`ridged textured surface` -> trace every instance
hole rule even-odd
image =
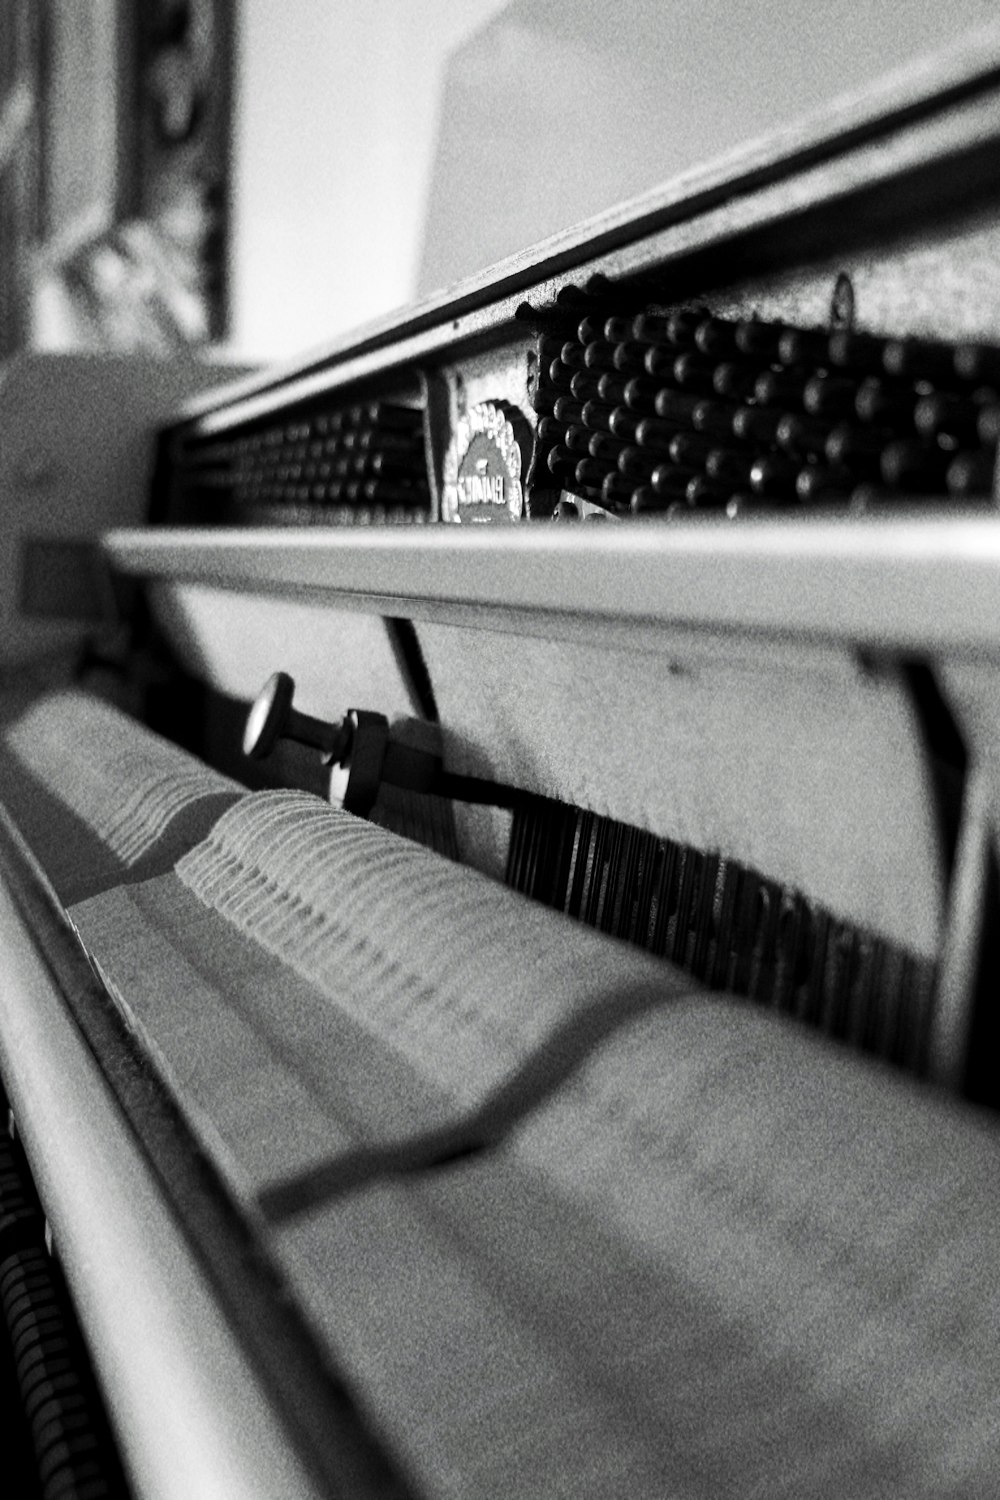
[[[199,900],[307,979],[348,1015],[403,1054],[430,1081],[457,1100],[472,1104],[503,1080],[564,1024],[594,1005],[611,1008],[640,994],[670,996],[683,984],[674,971],[630,950],[613,946],[504,890],[477,872],[456,865],[386,831],[335,810],[305,793],[262,793],[227,811],[203,843],[178,862],[177,875]]]
[[[243,789],[93,695],[69,689],[45,694],[4,726],[0,744],[0,794],[64,901],[76,900],[125,877],[169,868],[182,851],[202,838],[219,812],[243,794]]]

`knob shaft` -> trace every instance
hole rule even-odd
[[[295,686],[292,676],[284,672],[276,672],[267,680],[249,711],[244,732],[242,746],[244,754],[251,758],[262,759],[270,755],[279,739],[290,739],[319,750],[328,765],[341,760],[350,747],[352,728],[346,721],[336,724],[315,718],[292,708]]]

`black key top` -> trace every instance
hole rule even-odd
[[[735,332],[735,342],[739,351],[744,354],[758,357],[764,360],[771,361],[778,359],[780,337],[784,331],[784,325],[760,320],[746,320],[737,324]]]
[[[588,369],[607,370],[615,368],[614,356],[617,346],[603,339],[596,339],[585,346],[584,353],[584,360]]]
[[[657,390],[654,406],[657,416],[663,419],[681,422],[691,422],[693,415],[700,403],[697,397],[665,387]]]
[[[638,424],[636,434],[637,441],[643,447],[660,449],[672,452],[672,445],[680,430],[693,437],[686,428],[680,427],[678,423],[656,418],[643,418]]]
[[[707,398],[696,403],[691,415],[691,422],[697,432],[717,439],[730,440],[737,436],[733,426],[735,414],[739,408],[733,403]]]
[[[713,373],[713,387],[716,393],[733,401],[741,402],[753,396],[757,379],[762,372],[759,368],[746,362],[734,361],[724,361],[718,365]]]
[[[735,409],[732,418],[733,435],[744,441],[770,447],[776,440],[777,427],[783,415],[779,410],[746,406]]]
[[[836,418],[854,412],[857,383],[851,378],[838,375],[815,375],[807,381],[802,394],[802,402],[805,409],[810,415]]]
[[[609,421],[609,425],[611,433],[624,442],[633,443],[639,441],[638,432],[643,420],[625,408],[620,406],[613,409]]]
[[[830,431],[829,424],[794,414],[783,414],[777,426],[775,435],[777,443],[786,453],[800,458],[823,452],[825,443]]]
[[[874,335],[842,329],[831,333],[829,341],[829,363],[837,369],[851,369],[874,373],[882,370],[885,340]]]
[[[891,487],[919,493],[944,493],[946,488],[945,473],[949,456],[934,446],[916,441],[900,440],[888,444],[882,453],[881,470],[883,481]]]
[[[993,453],[980,450],[959,453],[953,458],[947,469],[946,482],[949,493],[963,499],[968,498],[988,497],[993,493],[996,458]]]
[[[875,377],[868,377],[858,386],[854,404],[856,414],[862,421],[887,425],[912,423],[916,399],[913,393]]]
[[[917,381],[932,381],[955,382],[955,352],[952,345],[937,341],[917,339],[894,339],[886,342],[883,351],[883,368],[889,376]]]
[[[638,376],[628,380],[625,386],[624,395],[625,402],[629,408],[638,411],[655,408],[654,403],[661,388],[660,383],[643,376]]]
[[[617,467],[620,473],[636,482],[648,481],[658,460],[658,454],[635,446],[620,446],[620,452],[617,457]]]
[[[879,472],[881,455],[886,439],[882,431],[849,423],[843,423],[831,429],[825,444],[825,455],[830,464],[837,468],[846,467],[856,473]]]
[[[829,503],[848,499],[854,486],[854,478],[848,470],[822,465],[805,466],[799,473],[796,482],[796,494],[803,503]]]
[[[644,357],[647,351],[647,346],[639,341],[631,340],[621,342],[614,347],[612,361],[615,369],[625,374],[641,374],[645,369]]]
[[[804,329],[788,328],[779,336],[778,357],[782,364],[789,366],[807,365],[824,366],[829,362],[829,331],[819,329]]]
[[[694,341],[698,350],[716,360],[729,358],[738,352],[735,340],[736,323],[714,316],[709,316],[702,321],[695,330]]]

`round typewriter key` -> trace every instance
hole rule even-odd
[[[609,426],[612,433],[623,441],[632,443],[638,441],[638,430],[643,420],[623,407],[617,407],[612,411],[609,421]]]
[[[706,476],[711,480],[726,486],[727,493],[731,493],[733,486],[746,487],[749,483],[753,459],[749,454],[714,447],[704,459]]]
[[[617,466],[620,473],[636,482],[649,479],[652,468],[657,461],[657,456],[649,451],[633,446],[625,446],[617,458]]]
[[[582,345],[587,345],[604,337],[603,328],[603,319],[592,314],[588,314],[579,324],[577,330],[577,338]]]
[[[674,379],[674,366],[677,355],[676,350],[654,345],[647,349],[644,359],[645,368],[649,375],[663,379]]]
[[[648,511],[658,510],[662,508],[662,502],[651,485],[643,485],[634,489],[630,503],[630,509],[635,515]]]
[[[779,336],[778,349],[778,357],[781,363],[787,366],[808,365],[826,365],[828,361],[829,333],[821,329],[804,329],[788,328]]]
[[[865,422],[889,424],[912,421],[916,399],[913,393],[891,385],[878,377],[865,378],[858,387],[854,403],[856,414]]]
[[[546,463],[551,473],[558,474],[563,472],[568,468],[572,468],[575,464],[575,458],[564,446],[558,445],[548,453]]]
[[[630,382],[618,374],[605,371],[598,379],[598,399],[610,405],[619,406],[626,401],[626,391]],[[655,392],[656,387],[650,382]]]
[[[690,423],[692,416],[699,404],[699,398],[664,386],[656,391],[654,406],[655,412],[661,419]]]
[[[597,398],[599,389],[599,378],[594,371],[578,371],[573,374],[570,383],[570,393],[577,399],[583,402]]]
[[[589,430],[579,425],[572,425],[566,429],[563,439],[564,446],[569,452],[582,455],[589,455],[591,434]]]
[[[760,373],[759,369],[737,361],[725,361],[715,368],[712,379],[713,387],[716,393],[733,401],[742,401],[752,396],[757,379]]]
[[[779,341],[785,325],[757,320],[746,320],[737,324],[734,335],[736,346],[741,353],[759,357],[768,361],[777,359]]]
[[[601,484],[601,497],[603,502],[608,505],[629,507],[635,487],[634,483],[617,473],[606,474]]]
[[[676,464],[684,466],[689,470],[702,466],[710,453],[714,451],[715,445],[711,438],[688,430],[674,433],[669,442],[669,452],[671,460]]]
[[[843,422],[831,430],[824,445],[825,456],[833,467],[847,467],[855,471],[878,470],[885,439],[879,431]]]
[[[916,403],[913,416],[915,427],[922,437],[933,438],[944,435],[961,440],[975,438],[979,413],[977,405],[967,397],[938,392],[921,398]]]
[[[713,378],[715,370],[715,362],[708,357],[692,351],[688,351],[677,356],[673,366],[673,378],[684,390],[707,395],[713,391]]]
[[[949,493],[961,498],[989,497],[992,493],[996,460],[994,454],[979,450],[960,453],[952,460],[947,469],[946,482]]]
[[[751,488],[755,494],[775,498],[790,497],[794,496],[798,467],[785,458],[774,455],[768,455],[755,460],[751,467],[749,477]]]
[[[617,464],[622,453],[628,451],[622,441],[603,431],[598,431],[589,433],[588,444],[590,456]]]
[[[630,317],[613,316],[606,319],[603,326],[603,337],[616,344],[631,340],[633,336],[633,327],[634,319]]]
[[[554,407],[554,415],[560,421],[570,423],[582,420],[583,404],[569,396],[560,396],[556,401]]]
[[[646,487],[642,487],[633,493],[630,507],[634,515],[648,514],[670,519],[691,515],[690,507],[683,496],[669,496]]]
[[[719,439],[728,440],[740,436],[734,432],[734,420],[738,407],[731,403],[708,398],[697,401],[691,415],[692,424],[697,432]]]
[[[961,344],[954,350],[953,363],[955,374],[963,381],[978,385],[987,385],[1000,389],[1000,347],[974,344]]]
[[[704,354],[719,359],[727,358],[738,351],[735,339],[736,323],[712,315],[700,321],[695,331],[694,340],[697,349]]]
[[[730,496],[725,508],[725,514],[730,520],[734,520],[760,509],[762,503],[756,496],[740,492]]]
[[[894,339],[886,342],[882,356],[883,368],[888,375],[918,381],[955,381],[954,346],[936,341],[913,339]]]
[[[795,487],[798,498],[805,503],[814,503],[846,500],[852,490],[854,482],[850,473],[846,470],[817,465],[810,465],[802,469],[798,474]]]
[[[599,461],[588,457],[579,461],[575,467],[574,473],[576,481],[579,485],[590,488],[600,488],[607,475],[607,466]]]
[[[655,343],[667,343],[677,348],[693,347],[695,330],[705,317],[705,311],[679,310],[665,316],[642,314],[633,322],[633,336],[640,341]]]
[[[629,408],[638,411],[652,407],[662,387],[659,382],[642,376],[638,376],[630,378],[624,387],[624,399]]]
[[[588,369],[604,369],[621,368],[614,357],[618,346],[602,339],[598,339],[587,344],[584,350],[584,360]]]
[[[777,444],[786,452],[796,457],[805,457],[811,454],[823,452],[825,443],[830,431],[829,425],[793,414],[784,414],[777,424],[775,436]]]
[[[615,346],[612,361],[615,369],[626,374],[640,374],[645,368],[644,359],[646,351],[646,345],[633,340],[620,342]]]
[[[814,375],[807,382],[803,390],[802,401],[805,410],[812,416],[840,417],[854,411],[857,383],[848,377],[836,375]]]
[[[560,360],[552,360],[549,370],[549,380],[553,385],[562,389],[570,389],[574,374],[572,370]]]
[[[666,321],[666,338],[678,348],[693,346],[696,331],[706,316],[705,309],[679,309],[670,314]]]
[[[608,430],[612,409],[605,404],[597,401],[591,400],[584,405],[581,412],[581,419],[586,427],[593,429]]]
[[[854,488],[849,496],[848,509],[852,514],[861,515],[898,507],[899,503],[898,497],[875,483],[865,483]]]
[[[571,341],[564,343],[561,347],[559,356],[563,364],[575,368],[583,368],[585,364],[585,352],[582,346]]]
[[[803,391],[808,377],[800,370],[789,370],[775,371],[764,371],[755,382],[754,391],[755,400],[763,406],[778,406],[785,408],[792,406],[801,405]]]
[[[695,477],[689,468],[671,463],[663,463],[654,468],[651,477],[652,486],[658,496],[678,499],[684,497],[691,478]]]
[[[724,509],[732,495],[732,486],[702,475],[696,475],[689,481],[685,494],[689,505],[694,509]]]
[[[654,344],[667,340],[668,336],[668,321],[666,317],[647,314],[642,314],[633,318],[630,337],[642,342]]]
[[[829,363],[839,369],[852,369],[875,372],[883,369],[882,358],[885,341],[879,337],[846,329],[840,329],[831,333],[829,340]]]
[[[982,407],[979,411],[977,419],[977,430],[980,442],[988,446],[993,446],[1000,442],[1000,405],[990,404]]]
[[[774,443],[781,417],[780,411],[772,411],[762,407],[738,407],[733,415],[733,434],[746,443],[756,443],[769,448]]]
[[[899,489],[904,489],[917,493],[944,493],[946,487],[945,476],[948,456],[935,446],[915,441],[901,440],[889,443],[883,451],[881,461],[881,474],[886,485]]]
[[[636,437],[642,447],[669,450],[679,431],[686,431],[686,429],[679,429],[678,424],[657,418],[644,418],[638,423]]]

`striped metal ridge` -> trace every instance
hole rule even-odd
[[[835,1037],[925,1077],[927,1073],[937,965],[835,917],[814,902],[738,863],[553,800],[539,799],[536,804],[514,812],[505,883],[524,894],[600,930],[671,960],[713,989],[743,996],[791,1015]]]

